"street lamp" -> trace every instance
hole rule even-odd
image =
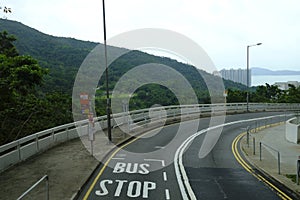
[[[105,2],[106,1],[102,0],[103,10],[103,23],[104,35],[104,39],[105,57],[105,67],[106,83],[106,87],[107,105],[106,109],[107,115],[107,124],[108,136],[109,144],[112,140],[111,131],[111,117],[110,115],[111,111],[110,100],[109,93],[108,76],[107,56],[107,50],[106,33],[106,27],[105,10]]]
[[[249,112],[249,91],[250,83],[250,79],[249,75],[250,77],[249,70],[249,48],[254,46],[258,46],[262,44],[263,43],[256,43],[258,44],[248,45],[247,48],[247,112]]]

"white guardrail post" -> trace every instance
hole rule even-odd
[[[75,122],[59,126],[36,133],[4,145],[0,146],[0,172],[4,171],[5,169],[22,161],[41,151],[44,151],[55,145],[81,136],[87,134],[86,127],[87,129],[88,120],[84,120]],[[154,118],[158,120],[163,112],[165,112],[167,118],[183,115],[188,116],[192,114],[197,115],[214,112],[221,112],[226,110],[226,112],[244,112],[246,109],[246,103],[231,103],[227,104],[209,104],[187,105],[176,105],[163,107],[151,108],[151,110],[154,114]],[[300,104],[272,104],[250,103],[249,106],[250,111],[291,111],[300,110]],[[123,115],[128,117],[129,130],[134,123],[145,121],[148,122],[150,118],[149,113],[149,109],[142,109],[129,112],[113,114],[112,119],[121,118]],[[106,123],[106,116],[101,116],[94,119],[99,122],[102,129],[107,128]]]

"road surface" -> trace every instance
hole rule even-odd
[[[281,113],[251,113],[226,116],[226,121],[220,136],[215,145],[207,145],[214,147],[206,156],[205,151],[199,152],[204,143],[214,142],[205,139],[210,119],[206,118],[181,123],[181,128],[176,124],[165,126],[159,131],[151,132],[133,140],[111,153],[107,160],[100,164],[98,168],[87,183],[82,189],[78,199],[151,199],[159,200],[172,199],[259,199],[269,200],[281,199],[275,192],[244,169],[235,158],[232,149],[232,141],[248,126],[260,125],[262,123],[273,123],[280,118],[269,120],[261,118],[274,115],[278,115]],[[194,127],[196,123],[198,131],[190,130],[189,127]],[[213,131],[209,134],[219,135]],[[260,119],[253,122],[254,118]]]

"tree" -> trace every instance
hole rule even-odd
[[[18,53],[13,43],[16,39],[14,36],[10,35],[5,31],[1,32],[0,33],[0,54],[4,54],[4,55],[9,57],[13,57],[18,55]]]
[[[275,103],[279,101],[282,97],[283,93],[278,87],[279,86],[274,85],[270,85],[266,83],[266,85],[264,86],[262,85],[257,87],[256,91],[253,93],[252,97],[252,101],[254,102],[271,103]]]
[[[0,32],[0,90],[1,94],[0,99],[1,103],[0,110],[6,109],[16,104],[15,100],[21,98],[26,98],[30,94],[35,94],[35,87],[41,85],[43,80],[43,75],[47,74],[47,70],[39,66],[36,60],[29,56],[20,56],[12,43],[16,39],[12,36],[9,36],[7,32]]]
[[[63,93],[55,92],[44,94],[40,89],[43,83],[45,75],[48,73],[48,69],[42,68],[38,63],[38,61],[27,55],[19,55],[13,43],[16,39],[5,31],[0,33],[0,114],[0,145],[20,138],[36,132],[63,124],[68,123],[72,121],[72,105],[71,96]]]
[[[300,87],[296,88],[294,85],[290,84],[289,83],[289,88],[285,94],[285,103],[300,103]]]
[[[234,90],[228,89],[228,93],[227,100],[228,103],[238,103],[245,102],[246,100],[246,95],[247,95],[246,91],[236,90]]]
[[[0,144],[18,138],[22,131],[22,133],[28,134],[31,130],[27,125],[32,118],[34,114],[38,112],[38,107],[41,103],[37,96],[36,87],[42,85],[43,77],[47,72],[47,70],[42,68],[38,65],[37,61],[29,56],[20,56],[17,51],[12,42],[16,39],[5,31],[0,33],[0,103],[0,122],[1,120],[0,129]]]

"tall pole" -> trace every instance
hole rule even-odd
[[[112,141],[111,130],[111,111],[110,100],[109,91],[108,78],[108,74],[107,57],[107,51],[106,34],[106,26],[105,9],[105,2],[106,1],[102,0],[103,10],[103,23],[104,35],[104,39],[105,57],[105,65],[106,71],[105,69],[106,81],[106,91],[107,105],[106,109],[107,115],[107,121],[108,139],[110,143]]]
[[[247,100],[246,100],[247,102],[247,112],[249,112],[249,100],[250,80],[249,64],[249,48],[255,46],[261,45],[263,43],[259,43],[252,45],[248,45],[247,48],[247,98],[246,96]]]
[[[251,46],[247,46],[247,95],[246,99],[247,103],[247,112],[249,112],[249,86],[250,88],[249,84],[250,86],[249,81],[249,47]]]

